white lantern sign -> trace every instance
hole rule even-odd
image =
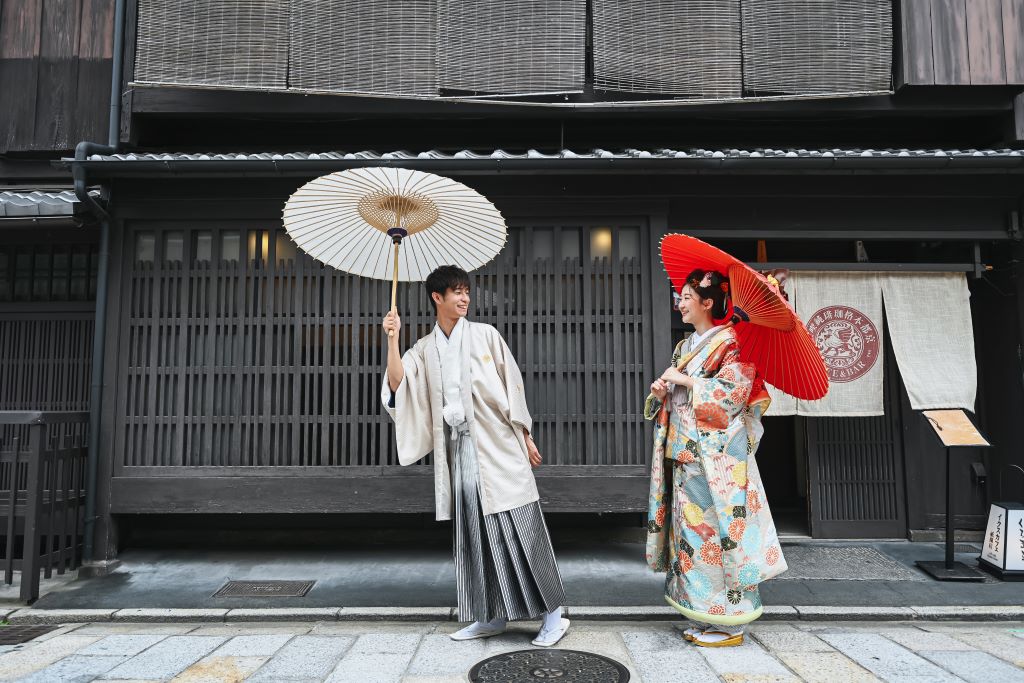
[[[992,503],[985,538],[979,561],[981,567],[1005,579],[1024,580],[1024,505],[1017,503]]]

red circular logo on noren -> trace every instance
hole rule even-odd
[[[821,354],[827,369],[830,381],[840,383],[853,381],[868,373],[877,360],[880,350],[880,338],[874,322],[866,315],[856,309],[840,304],[820,309],[809,318],[807,328]]]

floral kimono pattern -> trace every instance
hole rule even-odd
[[[690,619],[714,624],[737,625],[751,622],[762,614],[759,584],[787,569],[754,457],[762,432],[761,419],[771,400],[753,365],[741,361],[734,331],[728,328],[711,332],[710,341],[692,351],[689,340],[679,343],[673,355],[672,366],[683,366],[695,381],[690,400],[672,400],[672,394],[687,389],[675,386],[663,405],[653,394],[646,399],[645,418],[656,420],[648,515],[647,563],[653,570],[666,572],[665,600]]]

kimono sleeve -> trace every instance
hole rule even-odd
[[[502,380],[507,396],[509,411],[509,418],[512,423],[521,427],[529,433],[532,429],[532,418],[529,412],[526,400],[522,375],[517,363],[505,341],[495,329],[492,345],[498,347],[493,350],[497,372]]]
[[[381,393],[382,404],[385,410],[395,423],[398,457],[400,465],[410,465],[420,460],[433,450],[433,423],[425,367],[421,353],[415,347],[404,354],[402,360],[404,375],[403,379],[396,391],[391,391],[386,370],[383,379]]]
[[[663,402],[650,392],[645,401],[643,415],[646,420],[653,420],[658,417]],[[672,367],[676,366],[681,356],[682,350],[685,340],[677,344],[673,352],[670,363]]]
[[[713,432],[727,429],[730,423],[742,413],[746,406],[754,385],[755,374],[749,364],[740,361],[738,347],[733,343],[727,343],[722,345],[710,355],[704,367],[712,372],[706,377],[695,377],[692,392],[692,400],[697,427],[702,431]]]

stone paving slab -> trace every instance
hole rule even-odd
[[[72,633],[55,638],[32,642],[18,646],[12,650],[0,655],[0,680],[16,680],[21,677],[25,677],[49,666],[73,654],[98,640],[99,636],[79,636]]]
[[[799,679],[774,657],[752,639],[746,639],[741,646],[729,648],[701,648],[697,650],[708,662],[714,672],[724,679],[731,681],[755,680],[774,683],[799,683]]]
[[[197,662],[172,679],[172,683],[214,683],[235,682],[244,680],[264,665],[269,657],[249,656],[222,656],[210,655]]]
[[[1016,667],[987,653],[975,651],[951,651],[947,652],[935,651],[930,652],[926,651],[920,654],[942,668],[970,683],[1024,683],[1024,670]]]
[[[993,633],[989,631],[949,631],[950,635],[960,641],[966,643],[974,648],[988,653],[1007,661],[1015,666],[1024,668],[1024,647],[1021,647],[1019,640],[1009,633],[1003,632]]]
[[[780,661],[794,673],[798,678],[809,683],[872,683],[880,680],[877,677],[841,653],[833,651],[831,652],[781,652],[776,655]]]
[[[634,665],[640,674],[642,683],[677,683],[681,680],[685,680],[689,683],[716,683],[720,680],[707,661],[694,647],[686,645],[676,633],[663,629],[654,631],[648,630],[635,630],[631,629],[621,633]],[[681,672],[685,672],[685,676],[681,676]]]
[[[808,653],[831,652],[835,649],[814,634],[794,629],[790,631],[778,630],[762,630],[758,625],[751,629],[751,637],[773,653],[791,652],[796,653]]]
[[[304,635],[295,637],[279,650],[275,656],[246,680],[255,683],[279,683],[283,681],[322,680],[329,675],[354,642],[355,638],[343,636],[322,636]]]
[[[53,683],[57,681],[61,683],[88,683],[127,660],[127,656],[109,655],[88,655],[76,654],[65,658],[29,676],[18,679],[21,683]]]
[[[955,683],[960,679],[929,661],[878,634],[866,633],[825,633],[820,636],[845,656],[884,680],[916,680],[931,683]]]
[[[160,680],[173,677],[211,652],[223,643],[225,639],[221,637],[184,635],[168,637],[103,675],[101,679],[135,679]]]
[[[877,631],[879,634],[908,649],[917,652],[934,650],[935,651],[968,651],[973,649],[971,646],[944,633],[932,632],[913,627],[902,627],[898,628],[882,628]]]
[[[254,635],[248,634],[233,637],[215,650],[210,657],[270,657],[280,650],[283,646],[295,636],[287,633]]]
[[[109,635],[86,647],[79,651],[79,655],[115,655],[127,658],[137,655],[148,648],[165,639],[166,635],[158,634],[135,634],[125,635]]]
[[[407,672],[410,676],[436,676],[468,671],[475,663],[486,656],[486,644],[484,640],[475,640],[460,642],[453,641],[447,634],[429,634],[424,636]]]
[[[422,636],[415,634],[374,634],[361,635],[327,679],[327,683],[350,683],[354,681],[363,681],[377,683],[400,683],[403,675],[412,659],[417,652]]]

